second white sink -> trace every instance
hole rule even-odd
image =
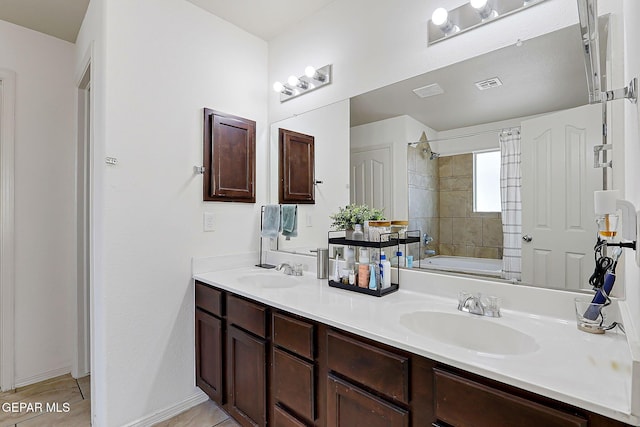
[[[417,311],[401,315],[400,324],[414,333],[446,343],[481,353],[504,355],[515,355],[531,353],[537,351],[539,347],[534,338],[529,335],[512,328],[482,317],[464,313],[456,314],[433,311]]]

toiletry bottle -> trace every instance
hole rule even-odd
[[[398,261],[398,267],[405,267],[405,258],[402,251],[398,251],[396,255],[397,255]]]
[[[334,272],[333,277],[332,277],[335,282],[339,283],[341,282],[341,278],[340,271],[341,273],[340,264],[340,259],[339,255],[335,257],[334,264]]]
[[[369,277],[370,275],[369,284],[369,289],[372,290],[377,290],[376,273],[375,264],[372,263],[369,265],[370,271]]]
[[[360,241],[364,240],[364,235],[361,224],[355,224],[354,227],[354,231],[352,235],[352,239],[355,240]]]
[[[413,268],[413,256],[411,255],[407,255],[406,258],[406,267],[409,268]]]
[[[354,247],[350,246],[349,245],[346,249],[345,254],[345,260],[346,266],[344,267],[348,270],[355,270],[355,251]]]
[[[379,266],[380,268],[380,272],[381,280],[380,278],[381,288],[384,289],[391,287],[391,264],[386,258],[384,251],[382,251],[380,257],[380,262]]]
[[[370,278],[369,275],[370,267],[368,263],[364,264],[366,263],[361,262],[359,265],[358,271],[357,282],[359,287],[363,288],[367,288],[369,283]]]
[[[371,262],[370,260],[369,249],[365,247],[360,247],[359,250],[359,262],[362,264],[367,264],[367,265]]]

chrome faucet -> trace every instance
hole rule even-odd
[[[433,237],[428,234],[429,233],[424,233],[423,236],[423,243],[425,246],[430,244],[433,240]]]
[[[489,296],[486,303],[482,301],[482,297],[480,293],[474,296],[463,291],[459,293],[458,304],[458,310],[473,314],[491,317],[501,317],[498,297],[493,296]]]
[[[303,269],[302,264],[296,264],[292,266],[288,263],[282,263],[274,268],[278,271],[284,271],[282,272],[286,275],[301,276],[303,275]]]

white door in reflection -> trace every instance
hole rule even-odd
[[[393,176],[392,171],[392,163],[391,147],[387,146],[364,150],[354,150],[351,152],[350,165],[350,186],[351,190],[350,199],[351,203],[361,204],[365,204],[373,208],[381,209],[387,218],[392,218],[393,214],[392,209],[392,201],[391,192]]]
[[[523,121],[521,127],[522,147],[521,167],[522,173],[522,234],[531,236],[530,241],[522,241],[522,281],[531,285],[570,289],[591,289],[587,281],[594,269],[594,256],[592,250],[596,237],[596,226],[594,218],[594,191],[602,188],[602,171],[593,167],[593,147],[602,143],[602,104],[574,108]]]

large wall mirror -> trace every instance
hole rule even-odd
[[[603,116],[611,127],[617,120],[602,104],[589,105],[580,31],[577,25],[528,40],[385,87],[271,125],[272,155],[277,145],[277,129],[281,126],[311,134],[309,126],[317,126],[313,131],[340,136],[324,140],[330,157],[316,160],[316,176],[324,182],[318,189],[333,200],[317,201],[314,212],[302,213],[298,242],[279,240],[278,250],[311,254],[315,247],[326,247],[326,235],[330,222],[327,216],[350,201],[382,208],[389,219],[409,219],[411,228],[427,235],[428,244],[409,249],[421,268],[492,277],[529,285],[576,290],[589,289],[587,280],[592,271],[595,230],[593,215],[593,190],[602,189],[608,173],[593,167],[593,146],[602,143]],[[612,87],[611,79],[623,72],[612,68],[612,55],[621,55],[622,48],[614,45],[608,16],[600,18],[601,59],[605,62],[604,87]],[[521,205],[509,199],[506,219],[501,204],[501,194],[500,175],[509,164],[522,171]],[[512,233],[522,249],[521,263],[512,270],[513,248],[503,246],[505,231]],[[514,143],[521,148],[517,166],[505,154]],[[271,156],[272,187],[277,166]],[[345,139],[345,122],[343,114],[348,114],[348,135]],[[503,227],[513,221],[520,222],[520,228]],[[317,151],[323,145],[315,134]],[[331,185],[325,178],[334,177]]]

